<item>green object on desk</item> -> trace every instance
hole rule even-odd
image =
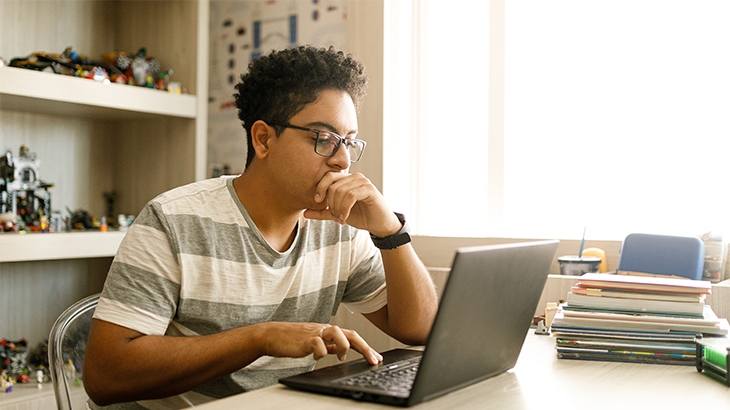
[[[730,373],[727,371],[730,366],[730,339],[725,338],[719,339],[708,338],[696,341],[697,348],[696,357],[696,368],[698,372],[701,372],[710,377],[718,380],[730,387]]]
[[[727,360],[728,352],[712,346],[705,346],[703,350],[703,359],[705,362],[713,364],[727,371]]]

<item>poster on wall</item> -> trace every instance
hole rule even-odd
[[[238,174],[244,171],[246,156],[246,139],[245,132],[238,117],[233,96],[236,85],[252,60],[273,50],[290,48],[305,44],[324,47],[332,46],[346,50],[346,23],[347,17],[346,0],[240,0],[236,1],[210,1],[210,43],[208,123],[208,177],[224,174]]]

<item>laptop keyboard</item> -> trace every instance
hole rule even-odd
[[[335,383],[348,386],[372,388],[387,391],[402,393],[406,393],[410,392],[414,380],[417,373],[419,364],[422,356],[418,356],[411,359],[397,362],[377,368],[365,373],[362,373],[337,380]]]

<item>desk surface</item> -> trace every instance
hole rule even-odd
[[[682,407],[708,409],[730,408],[730,389],[721,383],[697,371],[694,366],[681,366],[583,361],[557,359],[554,347],[555,337],[536,335],[531,329],[515,368],[503,374],[433,400],[417,405],[415,409],[443,410],[466,409],[589,409],[673,409]],[[306,410],[310,409],[323,410],[393,408],[381,405],[296,391],[281,385],[271,387],[230,397],[197,407],[202,410],[259,409],[281,409],[286,408]]]

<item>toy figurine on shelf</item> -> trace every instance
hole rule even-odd
[[[94,67],[89,73],[86,77],[87,78],[92,79],[96,81],[104,83],[108,83],[110,82],[110,78],[106,71],[106,70],[101,67]]]
[[[136,85],[141,86],[145,86],[149,88],[153,88],[154,84],[152,80],[155,74],[159,72],[160,66],[158,62],[155,59],[147,57],[146,47],[142,47],[137,52],[131,62],[132,74]]]
[[[94,228],[93,218],[89,212],[85,210],[81,209],[74,211],[67,209],[70,215],[70,228],[78,230],[90,229]]]
[[[104,65],[111,74],[110,78],[112,82],[120,84],[127,84],[130,80],[128,75],[126,73],[131,67],[131,58],[124,52],[111,52],[103,55],[102,60]]]
[[[5,392],[8,393],[12,393],[13,385],[13,381],[12,377],[9,376],[5,370],[1,370],[3,371],[0,371],[0,389]]]
[[[0,232],[13,232],[15,229],[15,216],[11,213],[0,214],[0,221],[2,224],[0,227]]]
[[[89,230],[96,229],[104,232],[108,230],[108,222],[106,216],[102,216],[101,218],[94,218],[87,210],[79,209],[72,211],[66,208],[70,215],[68,224],[70,229],[75,230]]]
[[[35,377],[37,386],[37,388],[41,389],[45,380],[45,375],[42,369],[38,369],[35,373]]]
[[[111,74],[110,78],[112,82],[119,83],[123,83],[161,90],[169,90],[168,86],[174,82],[170,82],[170,77],[173,73],[173,69],[161,70],[160,64],[155,58],[148,56],[147,51],[145,47],[141,47],[136,53],[132,54],[124,52],[110,52],[103,55],[103,63],[107,70]],[[171,92],[180,94],[182,88],[179,83],[175,83]]]
[[[173,81],[169,81],[167,85],[167,90],[169,93],[178,94],[182,94],[183,90],[180,82]]]
[[[159,90],[168,90],[168,85],[170,81],[170,77],[173,73],[173,69],[168,69],[170,70],[163,71],[158,74],[158,79],[156,83],[155,84],[155,88]]]
[[[9,376],[16,379],[20,382],[24,382],[29,371],[27,358],[29,353],[27,345],[27,341],[23,339],[15,341],[10,341],[6,339],[2,339],[0,342],[0,368]]]
[[[30,358],[30,362],[36,369],[41,371],[45,373],[49,367],[48,356],[48,340],[43,340],[45,341],[40,342]]]
[[[67,47],[62,53],[56,54],[41,52],[36,52],[24,57],[18,57],[11,59],[9,66],[12,67],[24,68],[39,71],[43,71],[50,68],[54,72],[58,74],[62,73],[66,74],[68,70],[74,68],[70,61],[70,57],[71,47]]]
[[[57,74],[69,75],[86,78],[96,68],[101,68],[101,64],[77,53],[69,46],[62,52],[57,54],[41,52],[36,52],[26,57],[13,58],[8,66],[14,67],[23,68],[39,71],[51,71]]]
[[[13,223],[13,230],[44,231],[41,226],[41,221],[44,216],[48,218],[51,214],[51,196],[50,189],[55,185],[40,180],[39,175],[40,162],[32,152],[25,146],[21,146],[18,158],[14,160],[12,154],[8,151],[0,160],[0,218],[3,222],[3,231],[7,228],[9,222]]]
[[[9,183],[14,181],[14,177],[15,169],[12,154],[8,151],[4,156],[0,157],[0,221],[2,224],[0,231],[8,232],[13,230],[15,223],[16,216],[12,208],[12,194],[8,187]]]
[[[173,70],[161,71],[161,66],[157,60],[148,56],[146,48],[141,46],[134,55],[124,52],[110,52],[103,55],[101,61],[95,61],[79,54],[69,46],[61,53],[36,52],[24,57],[13,58],[8,65],[12,67],[23,68],[38,71],[50,71],[54,73],[86,78],[105,83],[113,82],[120,84],[127,84],[169,91],[178,94],[184,92],[179,83],[174,83],[172,89],[168,89]]]

